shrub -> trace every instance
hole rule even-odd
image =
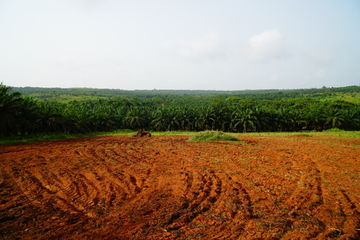
[[[200,132],[200,133],[190,138],[189,141],[194,142],[203,142],[220,141],[239,141],[239,139],[237,138],[224,133],[225,132],[217,131],[203,131],[205,132]]]
[[[337,128],[333,128],[329,129],[323,131],[325,132],[344,132],[344,130]]]

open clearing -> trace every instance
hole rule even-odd
[[[360,139],[351,138],[294,136],[276,137],[242,137],[243,144],[222,142],[202,143],[187,142],[185,136],[141,138],[120,136],[87,138],[0,147],[0,239],[202,239],[359,239],[360,219]]]

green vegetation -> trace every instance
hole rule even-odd
[[[68,139],[74,138],[87,137],[91,136],[93,135],[76,134],[56,133],[51,133],[47,134],[40,134],[32,135],[24,137],[18,136],[13,136],[0,139],[0,145],[16,144],[21,143],[26,143],[44,141],[50,141]]]
[[[0,145],[14,144],[21,143],[26,143],[42,141],[51,141],[67,139],[79,138],[90,137],[111,136],[130,136],[134,134],[134,131],[127,129],[121,129],[123,130],[119,130],[110,132],[95,132],[83,134],[79,134],[59,133],[50,133],[34,134],[26,136],[16,136],[4,137],[0,138]]]
[[[344,130],[337,128],[330,128],[332,129],[327,129],[323,131],[325,132],[344,132]]]
[[[25,136],[16,136],[4,137],[0,138],[0,145],[10,144],[25,143],[35,142],[42,141],[49,141],[66,139],[88,137],[115,136],[131,136],[136,133],[134,131],[125,129],[126,130],[120,130],[108,132],[98,132],[83,134],[77,134],[55,133],[49,133],[37,134]],[[295,132],[263,132],[241,133],[227,133],[228,135],[236,137],[249,136],[269,137],[276,136],[307,136],[311,137],[322,136],[349,137],[347,138],[360,138],[360,131],[328,131],[318,132],[312,131],[307,133]],[[196,136],[199,132],[181,131],[172,131],[158,132],[156,131],[151,133],[154,136]],[[357,145],[356,148],[360,148]]]
[[[205,132],[201,132],[194,136],[189,139],[190,142],[205,142],[222,141],[239,141],[239,139],[230,135],[223,133],[225,132],[217,131],[203,131]]]
[[[97,132],[111,132],[121,129],[130,129],[134,130],[141,128],[148,130],[166,132],[180,131],[195,132],[209,130],[241,133],[272,132],[321,131],[332,128],[338,128],[342,130],[360,130],[360,87],[328,88],[317,89],[289,90],[226,91],[191,91],[157,90],[131,91],[103,89],[56,89],[34,88],[17,88],[13,89],[0,84],[0,138],[35,136],[43,134],[61,133],[70,135],[87,134]],[[13,90],[21,90],[23,95]],[[343,101],[342,96],[350,101]]]
[[[260,132],[244,133],[238,134],[236,135],[243,136],[258,136],[262,137],[281,136],[308,136],[313,137],[324,136],[339,137],[360,138],[360,131],[346,131],[334,132],[330,131],[330,132],[325,131],[319,132],[313,131],[309,131],[311,132]]]
[[[328,98],[334,98],[344,101],[344,96],[354,97],[358,100],[357,96],[360,92],[360,86],[347,86],[349,87],[329,88],[324,87],[320,89],[293,89],[279,90],[275,89],[261,90],[220,91],[210,90],[134,90],[134,91],[114,89],[103,89],[81,88],[45,88],[21,87],[13,88],[13,91],[19,92],[25,96],[30,96],[49,101],[57,101],[85,100],[97,98],[100,99],[108,98],[125,97],[150,98],[160,96],[168,96],[172,97],[177,96],[215,97],[218,96],[227,97],[234,96],[243,98],[263,100],[272,100],[276,99],[301,97]]]

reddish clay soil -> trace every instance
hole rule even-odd
[[[291,239],[359,239],[360,217],[360,139],[325,137],[298,137],[246,137],[243,144],[218,142],[212,143],[199,143],[187,142],[187,137],[160,137],[144,138],[122,137],[101,137],[0,147],[0,239],[7,239]]]

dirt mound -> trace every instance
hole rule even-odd
[[[101,137],[0,147],[0,238],[5,239],[212,239],[352,239],[359,239],[360,217],[359,213],[360,193],[360,152],[358,139],[301,137],[252,137],[242,138],[248,144],[224,143],[188,143],[185,137],[159,137],[147,138],[115,137]]]

